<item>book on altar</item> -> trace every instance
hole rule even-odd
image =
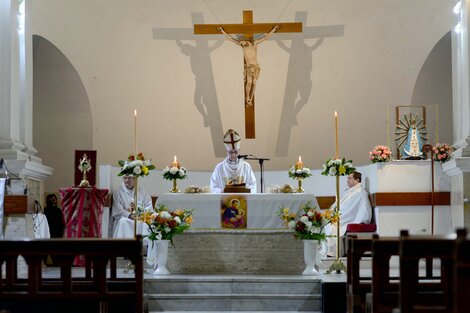
[[[225,185],[224,192],[225,193],[250,193],[251,191],[250,189],[246,188],[246,184],[244,183],[240,183],[238,184],[231,184]]]

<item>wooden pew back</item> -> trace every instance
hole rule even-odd
[[[348,243],[347,260],[347,287],[348,293],[347,297],[348,305],[348,312],[360,313],[365,312],[365,295],[371,291],[371,278],[370,274],[365,276],[361,273],[360,268],[361,259],[367,254],[370,253],[371,249],[372,238],[359,238],[356,236],[347,236]]]
[[[453,283],[453,256],[455,240],[449,237],[439,236],[411,236],[406,232],[402,232],[400,242],[400,305],[401,313],[422,312],[442,312],[451,313],[453,309],[452,291]],[[424,258],[428,261],[434,259],[439,259],[441,264],[440,271],[440,275],[435,276],[427,270],[425,279],[419,276],[419,261]]]
[[[143,269],[142,238],[140,237],[135,240],[109,240],[88,238],[82,239],[21,240],[17,241],[7,240],[0,241],[0,265],[4,266],[4,276],[0,271],[0,298],[3,303],[13,303],[25,301],[33,303],[55,302],[76,300],[80,302],[95,301],[99,307],[101,312],[107,312],[112,302],[124,302],[135,303],[135,312],[143,312]],[[132,261],[135,266],[134,275],[127,275],[123,277],[117,275],[116,261],[117,257],[125,257]],[[60,277],[52,277],[44,272],[43,262],[49,254],[60,266]],[[84,277],[72,277],[73,259],[82,254],[86,261]],[[23,278],[25,273],[19,273],[18,260],[19,256],[23,257],[27,264],[27,278]]]

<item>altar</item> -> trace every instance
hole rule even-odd
[[[318,206],[317,200],[313,194],[239,194],[170,194],[166,193],[158,197],[156,205],[163,204],[171,211],[178,209],[194,209],[193,214],[193,218],[192,229],[221,229],[221,202],[228,197],[238,198],[243,196],[246,200],[247,216],[247,229],[277,229],[284,228],[282,221],[277,215],[277,211],[282,207],[286,207],[295,212],[299,211],[303,205],[310,201],[313,206]]]

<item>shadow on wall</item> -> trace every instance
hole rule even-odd
[[[92,120],[89,100],[81,79],[72,64],[67,58],[56,46],[46,39],[37,35],[33,35],[33,143],[44,163],[54,168],[53,176],[45,182],[45,192],[55,192],[61,187],[73,185],[74,150],[79,149],[88,150],[92,149]]]
[[[338,37],[344,35],[344,25],[318,26],[306,27],[307,15],[307,11],[298,11],[295,15],[295,22],[303,22],[303,32],[299,34],[277,35],[276,40],[277,44],[285,51],[290,54],[289,59],[284,97],[281,118],[279,125],[278,139],[276,147],[276,156],[280,157],[287,156],[291,133],[292,128],[297,124],[297,116],[305,105],[307,104],[312,90],[312,78],[311,80],[313,65],[312,54],[323,42],[324,38],[331,37]],[[307,45],[306,39],[317,39],[312,45]],[[286,45],[282,40],[291,40],[290,46]]]
[[[422,106],[438,105],[439,110],[438,114],[439,132],[438,141],[453,144],[453,108],[452,85],[452,59],[451,32],[447,32],[435,45],[427,57],[419,73],[414,87],[411,101],[411,105]],[[431,144],[435,144],[435,138],[429,138]]]
[[[194,104],[201,115],[204,127],[209,127],[215,156],[218,157],[226,157],[226,152],[221,140],[224,134],[217,95],[215,87],[211,58],[210,54],[222,45],[223,41],[220,35],[207,36],[193,35],[193,28],[153,28],[153,38],[159,40],[175,40],[182,53],[189,58],[191,66],[195,79]],[[191,15],[193,24],[204,24],[204,19],[203,14],[198,12],[193,12]],[[209,40],[218,40],[211,46],[209,46]]]

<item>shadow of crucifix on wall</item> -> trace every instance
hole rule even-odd
[[[307,18],[307,11],[297,11],[295,15],[295,21],[300,22],[304,25],[302,33],[285,35],[281,34],[276,36],[276,42],[283,50],[290,54],[289,59],[286,82],[281,116],[279,124],[278,138],[276,148],[276,156],[287,156],[291,133],[292,128],[297,124],[297,116],[303,108],[308,102],[313,86],[311,77],[313,69],[313,59],[312,54],[323,43],[324,38],[333,37],[339,37],[344,35],[344,25],[316,26],[306,26]],[[307,44],[306,39],[317,39],[312,45]],[[291,43],[290,46],[283,42],[290,39]]]
[[[225,148],[221,140],[224,134],[217,95],[215,87],[211,58],[210,54],[222,45],[224,41],[222,37],[217,35],[209,36],[195,36],[193,33],[193,28],[153,28],[153,38],[159,40],[174,40],[180,49],[181,53],[188,57],[190,62],[191,68],[195,78],[194,103],[195,107],[201,115],[204,127],[209,127],[215,156],[220,158],[226,156]],[[204,23],[204,18],[202,13],[198,12],[192,12],[191,16],[193,24],[200,23]],[[208,45],[210,41],[216,41],[212,45]]]

